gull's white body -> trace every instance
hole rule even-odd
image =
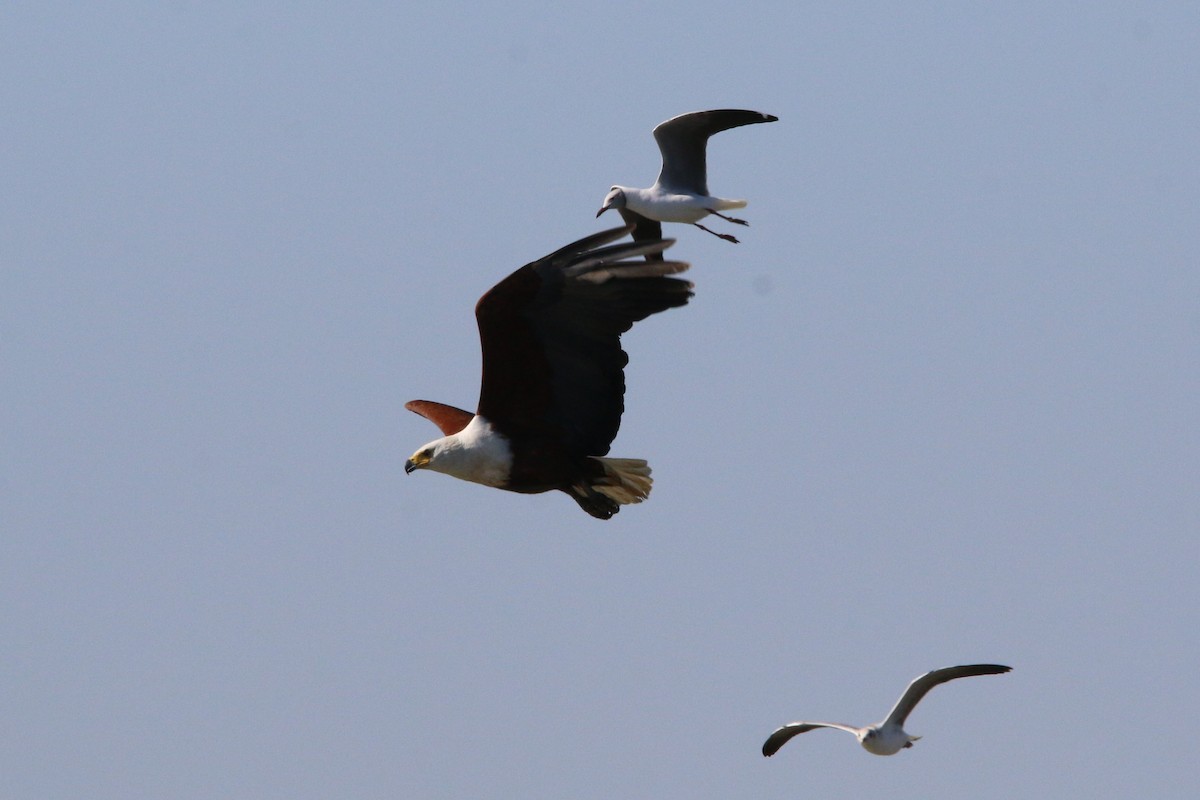
[[[929,672],[912,681],[885,720],[865,727],[856,727],[840,723],[824,722],[793,722],[779,728],[768,737],[762,748],[764,756],[771,756],[784,744],[794,736],[818,728],[833,728],[854,734],[864,749],[875,755],[892,755],[910,746],[921,737],[909,734],[903,728],[906,718],[929,690],[942,683],[964,677],[1006,673],[1012,669],[1004,665],[974,664],[943,668]]]
[[[919,739],[919,736],[913,736],[904,731],[900,725],[885,722],[859,729],[855,734],[864,748],[870,753],[883,756],[892,755],[905,748],[911,747],[913,742]]]
[[[650,219],[662,222],[695,223],[714,211],[744,208],[748,201],[739,199],[727,199],[675,190],[657,183],[649,188],[641,188],[616,186],[613,191],[620,190],[625,196],[625,208]]]

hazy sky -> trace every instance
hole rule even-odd
[[[404,3],[9,3],[0,16],[0,798],[182,798],[793,798],[1195,797],[1200,646],[1200,4],[1170,3],[761,3],[496,4]],[[719,134],[709,149],[711,189],[750,200],[736,246],[687,226],[667,226],[697,288],[693,303],[642,322],[628,336],[626,417],[611,454],[649,459],[657,482],[650,501],[600,523],[563,495],[518,496],[427,473],[404,476],[403,460],[437,431],[402,405],[418,397],[474,408],[479,384],[475,300],[514,268],[617,220],[593,216],[611,183],[649,185],[659,168],[651,127],[676,113],[723,106],[760,110],[781,121]],[[930,668],[979,661],[1012,664],[1014,672],[940,686],[908,721],[922,742],[892,758],[875,758],[837,731],[807,733],[768,761],[758,747],[776,725],[805,717],[863,724],[882,717],[911,678]]]

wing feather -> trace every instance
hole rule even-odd
[[[819,728],[832,728],[846,731],[857,736],[860,730],[852,726],[840,723],[816,722],[792,722],[777,729],[767,738],[762,747],[763,756],[769,757],[773,755],[788,741],[796,735]]]
[[[454,434],[466,427],[474,416],[470,412],[451,406],[433,401],[419,400],[414,400],[406,403],[405,408],[430,420],[447,436]]]
[[[1005,673],[1011,671],[1011,667],[994,664],[971,664],[937,669],[926,673],[913,680],[886,718],[885,724],[894,724],[902,727],[908,716],[920,701],[932,688],[943,683],[963,677]]]
[[[655,127],[653,133],[662,155],[662,166],[657,183],[663,187],[704,195],[708,194],[706,175],[706,142],[713,134],[744,125],[777,121],[775,116],[747,110],[721,109],[688,113],[671,118]]]
[[[662,239],[662,227],[661,222],[646,217],[626,208],[622,207],[617,210],[626,224],[632,226],[632,237],[635,242],[656,241]],[[662,251],[655,253],[651,252],[645,255],[646,261],[663,261]]]

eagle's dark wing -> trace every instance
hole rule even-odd
[[[604,456],[617,433],[623,408],[624,368],[628,360],[618,337],[635,323],[659,311],[686,304],[692,293],[690,282],[665,276],[687,270],[687,263],[666,260],[646,261],[639,257],[663,252],[673,240],[610,244],[627,233],[628,228],[616,228],[586,237],[517,270],[486,293],[476,306],[483,356],[483,373],[478,412],[508,436],[557,442],[569,452],[581,456]]]

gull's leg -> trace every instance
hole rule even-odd
[[[713,209],[705,209],[710,213],[722,218],[732,223],[747,226],[750,224],[746,221],[738,218],[734,218],[723,214]]]
[[[734,243],[739,243],[738,239],[728,234],[724,234],[713,231],[698,223],[691,223],[702,230],[729,242]]]

